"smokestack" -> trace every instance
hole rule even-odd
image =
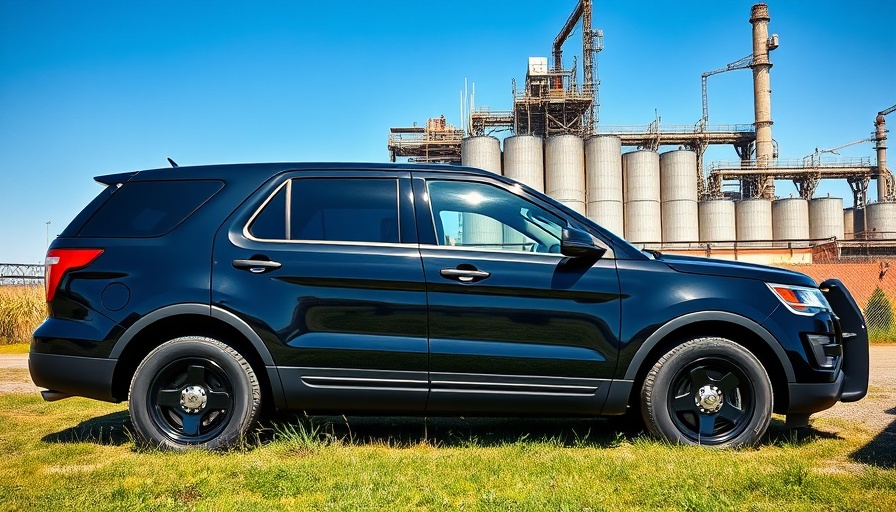
[[[893,191],[889,190],[889,186],[888,181],[889,173],[886,160],[887,155],[886,132],[887,134],[884,115],[879,113],[875,121],[875,135],[877,163],[879,175],[877,180],[878,192],[878,201],[884,201],[888,200],[890,195]]]
[[[769,52],[778,46],[778,35],[768,36],[768,24],[770,20],[767,4],[761,3],[752,6],[750,22],[753,26],[752,32],[753,40],[753,55],[751,67],[753,72],[756,143],[756,163],[758,168],[765,168],[773,161],[773,147],[771,109],[770,69],[772,65],[769,59]],[[774,198],[774,180],[770,176],[763,185],[763,198]]]

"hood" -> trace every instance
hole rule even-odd
[[[665,263],[675,271],[686,273],[751,279],[774,283],[812,287],[818,287],[813,279],[806,275],[801,273],[755,264],[698,257],[663,254],[656,259]]]

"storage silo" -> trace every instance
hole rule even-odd
[[[855,207],[843,209],[844,239],[849,240],[854,239],[854,223]]]
[[[625,238],[629,241],[635,243],[657,243],[662,241],[660,192],[659,155],[652,151],[639,150],[623,154],[622,163],[625,196],[624,201],[625,214],[624,218]]]
[[[544,143],[541,137],[530,135],[516,135],[504,139],[504,175],[527,185],[540,192],[544,192],[545,188],[544,177]]]
[[[586,213],[585,198],[584,145],[580,137],[573,135],[561,135],[548,138],[545,144],[545,193],[574,210],[584,215]]]
[[[843,205],[843,199],[834,197],[824,197],[810,200],[808,205],[809,223],[809,237],[812,239],[819,239],[836,238],[838,241],[844,239],[845,231],[844,226]]]
[[[462,218],[463,227],[461,243],[465,246],[500,249],[504,240],[503,227],[498,221],[482,215],[471,213],[463,213]],[[501,153],[498,139],[488,136],[466,137],[462,142],[462,150],[461,155],[462,165],[479,168],[500,175],[501,171]]]
[[[695,152],[686,150],[675,150],[661,154],[659,158],[661,205],[662,203],[662,236],[663,242],[695,242],[699,239],[698,220],[697,191],[697,157]]]
[[[807,240],[810,234],[809,225],[808,203],[805,199],[799,198],[786,198],[772,201],[772,228],[774,240]]]
[[[500,144],[497,138],[489,136],[475,136],[463,139],[461,149],[461,155],[462,165],[486,170],[495,174],[501,175],[501,155]]]
[[[623,182],[621,152],[621,139],[615,136],[594,136],[586,140],[584,145],[585,155],[587,214],[589,218],[618,236],[624,236]]]
[[[702,242],[734,242],[737,237],[735,218],[735,202],[727,199],[716,199],[712,200],[701,201],[698,205],[699,219],[699,240]]]
[[[873,239],[896,239],[896,202],[880,202],[867,205],[867,230],[868,238]]]
[[[764,199],[747,199],[736,202],[735,207],[737,241],[764,241],[771,240],[773,236],[772,227],[772,208],[771,201]]]
[[[853,238],[858,239],[865,239],[865,224],[866,208],[857,208],[853,207],[853,217],[852,215],[853,220],[852,224],[853,228]]]

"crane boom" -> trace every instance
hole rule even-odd
[[[885,116],[895,111],[896,111],[896,104],[894,104],[894,105],[886,109],[879,112],[878,115]]]
[[[713,75],[729,71],[748,68],[752,65],[753,55],[751,54],[728,64],[725,67],[703,73],[701,76],[702,86],[702,99],[703,115],[700,123],[705,127],[708,121],[708,107],[707,84],[707,78]]]

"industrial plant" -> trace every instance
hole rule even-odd
[[[513,104],[511,110],[471,109],[464,117],[465,127],[451,126],[444,117],[431,119],[423,126],[391,128],[387,146],[392,162],[401,157],[416,162],[460,163],[511,177],[554,198],[629,241],[649,249],[769,263],[810,263],[832,257],[896,255],[896,185],[886,163],[887,135],[885,117],[896,110],[896,104],[870,116],[876,129],[870,138],[847,145],[873,141],[877,158],[821,159],[822,151],[801,159],[780,159],[772,134],[771,87],[771,52],[779,46],[778,34],[769,34],[770,13],[767,4],[753,4],[749,19],[752,29],[752,53],[722,68],[702,73],[703,112],[697,125],[665,127],[655,122],[640,130],[600,125],[597,55],[604,49],[602,30],[592,28],[592,0],[579,0],[554,40],[550,57],[529,57],[525,81],[521,89],[513,82]],[[753,124],[709,125],[705,82],[714,74],[746,68],[752,69],[754,116]],[[846,180],[852,191],[853,206],[845,209],[843,198],[814,196],[820,179]],[[576,66],[564,68],[563,44],[580,23],[582,38],[582,80]],[[733,145],[739,160],[731,162],[703,162],[708,145]],[[800,197],[777,198],[774,180],[793,180]],[[869,181],[876,180],[877,198],[868,198]],[[498,130],[513,132],[502,141],[490,134]]]

